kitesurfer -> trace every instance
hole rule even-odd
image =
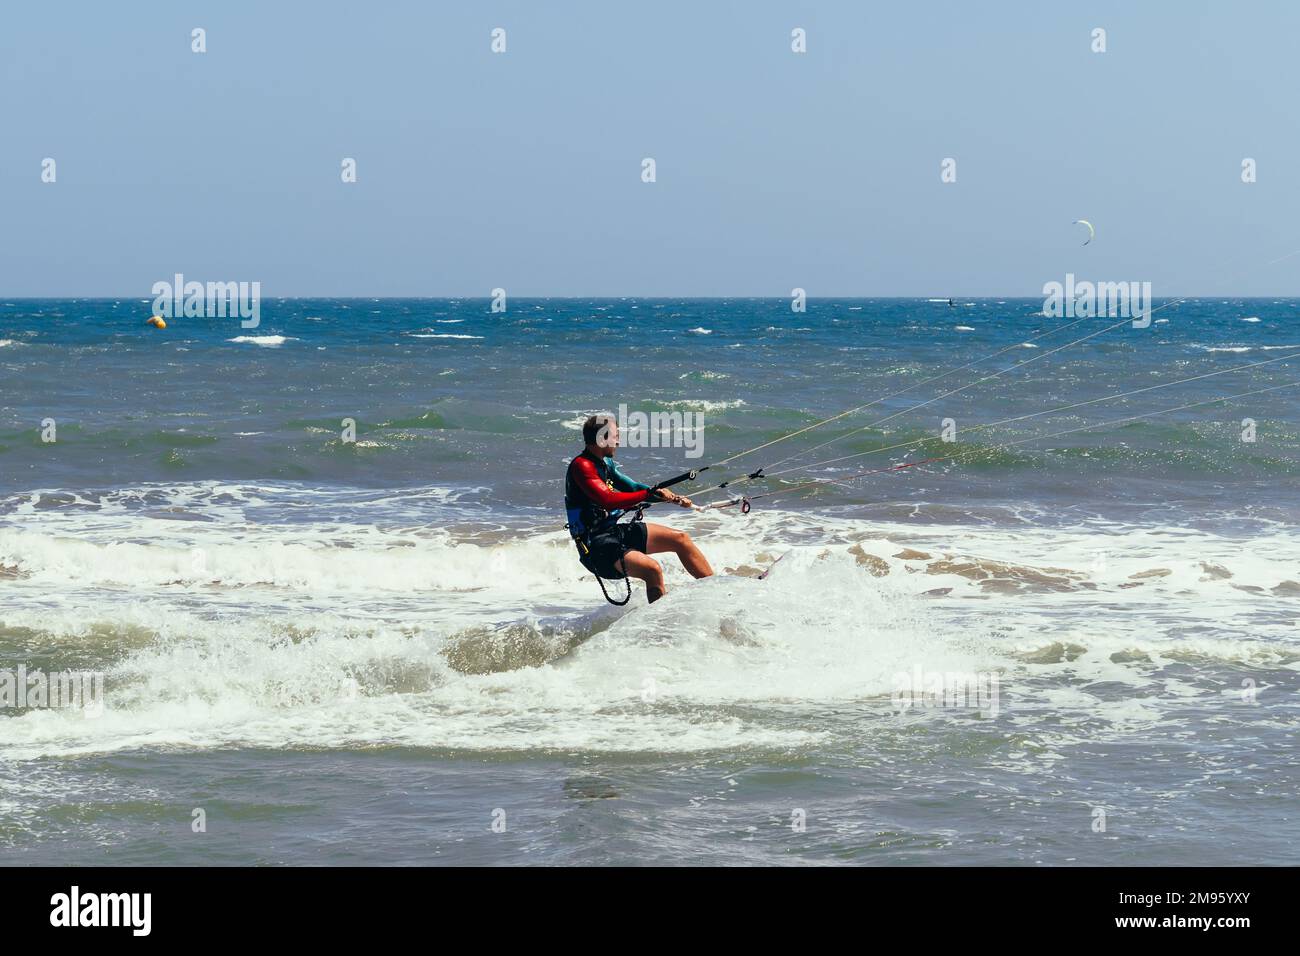
[[[675,553],[687,571],[696,579],[713,575],[708,561],[686,532],[641,520],[639,511],[631,521],[618,521],[628,509],[650,502],[667,502],[686,508],[694,506],[690,499],[664,489],[655,489],[622,475],[613,459],[619,445],[619,430],[613,416],[600,414],[588,417],[583,425],[584,451],[569,463],[565,484],[565,505],[569,521],[568,527],[578,549],[580,562],[599,579],[621,580],[631,577],[645,581],[648,600],[652,603],[667,592],[661,564],[649,555],[667,552]]]

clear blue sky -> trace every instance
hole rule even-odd
[[[318,2],[6,2],[0,15],[0,295],[139,295],[179,270],[195,280],[261,280],[265,295],[485,295],[499,285],[514,295],[786,295],[797,285],[812,295],[1036,295],[1050,278],[1150,279],[1157,294],[1300,294],[1300,256],[1268,268],[1259,264],[1300,247],[1299,3],[1271,2],[809,2]],[[508,53],[492,55],[488,33],[499,25],[508,31]],[[789,52],[792,27],[808,29],[809,53]],[[342,157],[356,157],[360,182],[340,183]],[[207,28],[208,53],[190,53],[190,29]],[[958,183],[940,184],[939,162],[957,158]],[[1258,160],[1259,182],[1240,183],[1242,157]],[[1090,30],[1107,29],[1109,52],[1090,52]],[[40,162],[57,159],[58,184],[40,183]],[[641,159],[657,159],[658,183],[640,182]],[[1078,217],[1092,220],[1099,234],[1086,249]]]

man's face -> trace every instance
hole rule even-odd
[[[607,457],[614,457],[619,444],[619,436],[618,427],[615,421],[611,419],[605,422],[597,433],[596,443]]]

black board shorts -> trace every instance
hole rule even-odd
[[[614,580],[621,579],[626,576],[615,567],[626,551],[646,551],[648,534],[644,521],[633,521],[616,523],[598,532],[591,534],[585,541],[577,539],[580,563],[598,577]]]

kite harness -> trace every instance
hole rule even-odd
[[[565,502],[569,531],[577,549],[580,561],[586,569],[595,575],[605,598],[611,605],[624,606],[630,601],[632,588],[624,560],[627,551],[646,549],[647,534],[642,515],[660,488],[688,479],[686,475],[652,487],[635,481],[621,473],[612,457],[597,458],[584,452],[571,461],[566,473]],[[627,592],[621,601],[610,596],[604,583],[606,579],[623,581]],[[629,513],[633,516],[627,521],[619,520]]]

